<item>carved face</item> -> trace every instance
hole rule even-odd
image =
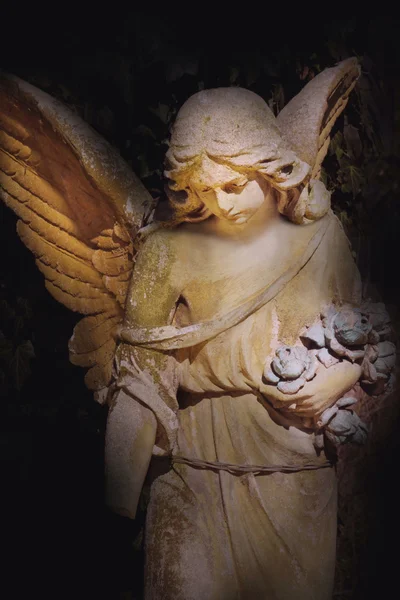
[[[189,193],[196,194],[210,212],[220,218],[241,224],[246,222],[255,214],[265,201],[265,195],[267,184],[253,174],[240,173],[226,166],[218,164],[206,158],[207,165],[203,165],[203,169],[198,169],[195,176],[192,180]]]
[[[200,192],[199,196],[210,211],[219,218],[233,221],[239,224],[245,223],[256,213],[263,203],[265,199],[263,189],[256,180],[250,181],[245,180],[243,183],[229,183],[214,190]]]

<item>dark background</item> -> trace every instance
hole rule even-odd
[[[351,239],[368,292],[383,298],[399,331],[399,269],[398,265],[399,209],[399,20],[389,15],[349,15],[338,18],[286,17],[289,7],[281,6],[280,11],[250,14],[232,9],[231,17],[219,18],[197,6],[179,17],[173,12],[99,10],[86,14],[22,9],[3,11],[0,29],[0,68],[26,79],[69,105],[117,147],[154,196],[162,196],[162,163],[169,127],[182,103],[198,89],[239,84],[265,97],[276,114],[317,72],[349,56],[359,56],[364,75],[345,112],[337,122],[323,177],[334,192],[334,208]],[[54,598],[140,598],[142,565],[141,536],[144,512],[135,523],[113,516],[103,506],[103,439],[106,414],[83,385],[83,371],[68,362],[67,341],[78,318],[50,297],[29,253],[15,234],[16,217],[1,204],[0,347],[0,455],[4,528],[3,546],[12,585],[4,597],[22,598],[29,591]],[[390,406],[372,419],[373,435],[361,467],[357,466],[342,492],[339,514],[338,569],[335,598],[371,598],[390,592],[397,579],[397,543],[400,535],[397,488],[399,452],[397,410]]]

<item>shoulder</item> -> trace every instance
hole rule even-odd
[[[148,235],[140,248],[138,256],[145,256],[149,259],[156,256],[160,257],[164,256],[181,267],[189,261],[195,250],[202,242],[206,237],[203,230],[194,224],[189,224],[183,223],[173,228],[160,227]]]
[[[168,265],[170,267],[178,260],[177,245],[175,241],[173,232],[164,228],[160,228],[155,231],[150,233],[140,245],[136,259],[136,269],[146,268],[150,269],[154,272],[164,272]]]
[[[184,282],[187,278],[190,251],[190,241],[186,235],[181,232],[179,227],[173,229],[161,227],[149,234],[140,246],[136,258],[134,272],[134,279],[151,280],[159,286],[169,287],[177,289],[181,289]]]
[[[138,251],[127,298],[125,310],[125,320],[128,325],[153,326],[161,326],[168,322],[169,316],[178,298],[181,285],[179,278],[179,270],[176,264],[176,255],[171,243],[171,237],[168,232],[154,231],[146,237]]]

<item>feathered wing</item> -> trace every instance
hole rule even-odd
[[[330,141],[330,133],[335,122],[346,106],[349,96],[355,85],[360,74],[360,68],[356,58],[350,58],[341,62],[334,67],[326,69],[310,81],[282,110],[277,117],[278,125],[284,139],[291,146],[298,156],[312,167],[311,178],[318,179],[321,171],[321,165],[326,155]]]
[[[110,381],[116,343],[114,334],[123,317],[125,301],[135,257],[134,238],[137,231],[148,219],[153,207],[153,199],[116,151],[81,119],[62,104],[31,85],[13,76],[0,75],[0,196],[18,216],[17,231],[24,244],[35,254],[37,266],[45,276],[45,285],[54,298],[72,310],[86,315],[75,327],[69,346],[71,363],[90,368],[85,377],[86,384],[100,402]]]

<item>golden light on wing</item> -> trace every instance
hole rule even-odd
[[[148,193],[115,150],[78,117],[64,106],[34,87],[12,76],[1,76],[0,81],[0,98],[2,109],[0,116],[0,197],[18,215],[17,231],[23,242],[35,254],[37,266],[44,275],[46,287],[55,299],[74,311],[87,315],[76,326],[69,345],[71,362],[80,366],[91,367],[84,379],[89,388],[100,391],[110,383],[115,346],[115,331],[122,319],[125,300],[134,263],[133,234],[141,226],[153,203]]]

